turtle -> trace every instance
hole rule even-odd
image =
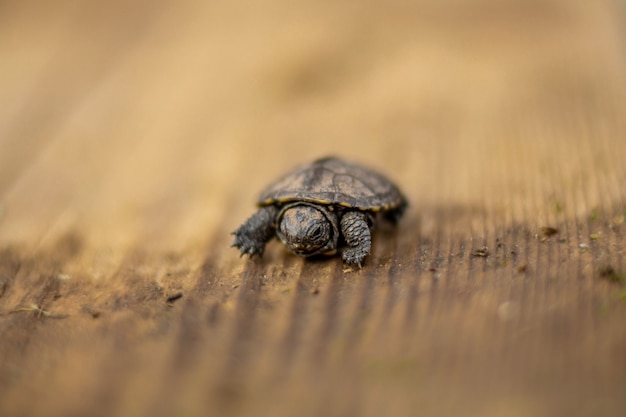
[[[341,249],[343,261],[347,264],[361,266],[371,250],[371,235],[378,215],[395,225],[408,206],[408,201],[396,185],[382,175],[366,167],[335,157],[329,156],[299,167],[271,184],[261,193],[257,202],[259,209],[236,230],[231,233],[235,236],[232,246],[240,249],[241,255],[262,256],[266,243],[274,236],[278,237],[289,251],[299,256],[334,255]]]

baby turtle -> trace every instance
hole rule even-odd
[[[241,254],[262,255],[266,244],[275,234],[293,254],[305,257],[322,254],[334,255],[340,247],[345,247],[342,252],[344,263],[361,265],[371,249],[371,235],[377,212],[381,212],[383,217],[394,224],[399,220],[407,206],[407,200],[396,186],[382,175],[362,166],[333,157],[327,157],[297,168],[268,187],[260,196],[258,202],[260,209],[234,232],[235,238],[232,246],[239,248]]]

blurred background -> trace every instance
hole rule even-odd
[[[389,406],[394,415],[413,415],[415,409],[438,411],[444,398],[453,397],[443,410],[473,415],[573,415],[588,405],[580,415],[618,415],[626,403],[615,394],[626,385],[623,276],[626,204],[625,76],[623,3],[616,1],[551,0],[225,1],[54,1],[0,1],[0,290],[0,328],[7,335],[0,344],[0,409],[12,415],[223,415],[381,415]],[[304,263],[272,245],[263,261],[248,262],[230,248],[230,232],[253,212],[256,195],[267,183],[294,166],[330,154],[361,162],[389,175],[405,191],[412,205],[397,234],[384,233],[373,253],[370,268],[343,277],[340,262]],[[479,393],[496,392],[495,400],[483,404],[472,385],[494,357],[499,368]],[[483,261],[470,255],[485,246],[489,255]],[[535,381],[550,395],[535,394]],[[174,304],[168,297],[179,293],[185,296]],[[426,380],[442,371],[433,387]],[[290,363],[275,361],[285,353]],[[495,333],[497,344],[486,347]]]
[[[140,227],[163,238],[182,233],[182,243],[204,236],[226,207],[244,216],[260,188],[287,168],[325,154],[335,154],[373,165],[404,185],[412,200],[437,205],[443,192],[452,203],[499,204],[503,194],[512,194],[510,204],[525,205],[580,179],[590,164],[618,155],[610,138],[589,131],[589,119],[610,129],[624,95],[623,37],[616,3],[610,2],[489,0],[392,1],[383,4],[375,1],[316,2],[299,1],[237,2],[116,2],[104,4],[68,1],[3,3],[0,45],[2,112],[0,116],[0,188],[4,209],[3,238],[25,241],[41,237],[63,213],[69,224],[96,241],[125,240]],[[574,146],[592,147],[570,158],[556,158]],[[159,230],[171,222],[188,223],[184,232]],[[594,135],[593,142],[578,144],[577,139]]]

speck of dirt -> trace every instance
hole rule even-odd
[[[600,237],[598,233],[593,233],[591,234],[590,234],[589,238],[594,241],[597,241]]]
[[[557,228],[546,226],[540,228],[541,236],[541,242],[545,241],[559,232]]]
[[[318,295],[320,293],[320,289],[318,288],[315,288],[311,289],[310,293],[313,295]]]
[[[100,317],[102,313],[100,312],[102,311],[89,307],[87,307],[83,310],[88,314],[94,319],[96,319]]]
[[[528,268],[528,265],[526,264],[522,264],[517,267],[517,272],[520,273],[526,273]]]
[[[607,265],[600,268],[598,272],[600,277],[607,280],[611,282],[620,283],[626,281],[626,272],[618,273],[611,265]]]
[[[166,298],[166,300],[168,304],[172,304],[183,297],[183,293],[181,292],[177,292],[173,294],[172,294]]]
[[[37,319],[44,317],[55,319],[63,319],[69,317],[67,314],[61,314],[53,313],[49,311],[44,309],[40,306],[36,304],[32,304],[27,306],[22,307],[18,307],[10,312],[10,314],[24,312],[34,312]]]
[[[487,246],[483,246],[483,247],[475,249],[471,252],[471,256],[474,257],[488,257],[489,255],[489,250]]]

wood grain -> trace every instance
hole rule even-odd
[[[623,11],[617,2],[489,0],[315,2],[274,0],[243,5],[230,2],[4,2],[0,11],[0,246],[0,415],[13,416],[294,416],[466,415],[487,416],[622,416],[626,411],[626,120],[626,70]],[[362,270],[345,271],[339,258],[309,261],[291,256],[273,241],[262,259],[239,258],[229,235],[253,211],[257,193],[279,175],[301,163],[331,154],[362,162],[395,179],[412,203],[397,230],[383,226],[376,232],[372,254]]]

